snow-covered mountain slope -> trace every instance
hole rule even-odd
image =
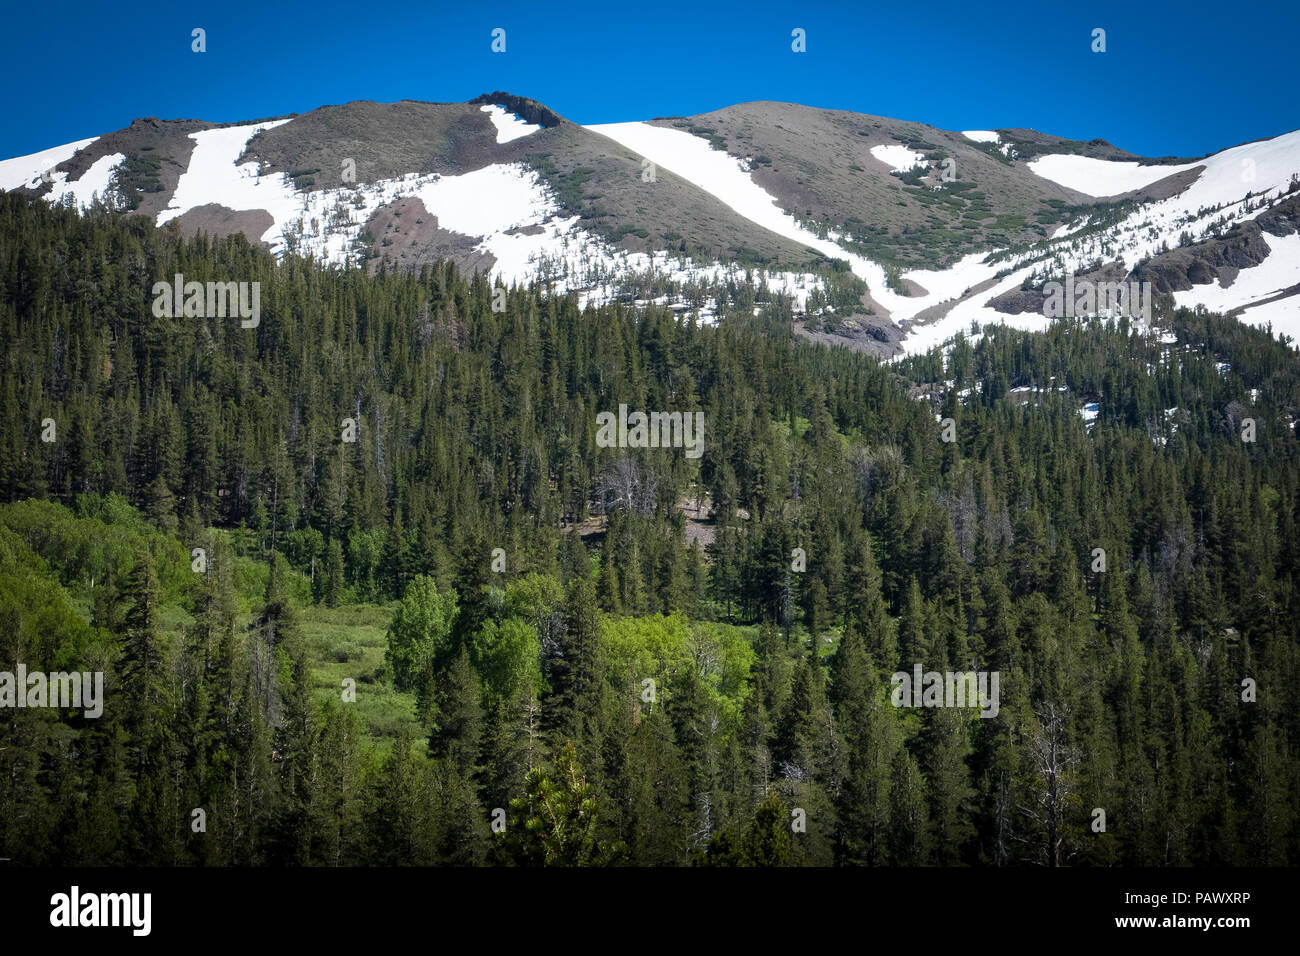
[[[973,285],[992,277],[997,267],[981,265],[973,256],[944,271],[914,270],[903,274],[922,288],[921,294],[901,295],[889,287],[883,266],[839,244],[836,232],[823,239],[779,207],[777,200],[754,181],[744,162],[711,147],[705,139],[685,132],[646,123],[619,123],[587,127],[621,143],[656,164],[682,176],[758,226],[803,243],[833,259],[846,260],[854,274],[866,281],[876,302],[896,321],[910,319],[923,310],[958,296]],[[894,161],[915,165],[910,158],[895,152],[888,154]]]
[[[7,191],[23,188],[36,189],[40,187],[43,174],[72,158],[77,152],[89,146],[96,141],[97,137],[90,138],[44,150],[34,154],[4,160],[0,160],[0,189]]]
[[[910,325],[902,346],[906,352],[922,351],[977,322],[1009,321],[1026,328],[1043,327],[1051,320],[1041,313],[1007,312],[986,303],[1020,287],[1027,280],[1085,271],[1093,264],[1117,261],[1134,265],[1176,245],[1220,234],[1232,224],[1252,219],[1289,195],[1300,172],[1300,132],[1235,148],[1189,165],[1148,165],[1070,155],[1048,155],[1028,164],[1036,175],[1055,178],[1076,191],[1094,195],[1118,195],[1187,173],[1191,184],[1163,201],[1138,203],[1129,215],[1103,231],[1092,230],[1090,217],[1067,224],[1048,241],[1016,255],[969,255],[945,270],[906,270],[901,277],[913,283],[912,295],[900,295],[888,287],[881,266],[828,239],[822,239],[800,225],[754,182],[746,163],[710,147],[701,136],[645,123],[622,123],[590,127],[693,182],[762,227],[803,241],[833,258],[842,258],[870,286],[872,298],[897,322],[911,320],[936,306],[946,307],[946,315]],[[1257,302],[1260,296],[1249,290],[1267,287],[1272,295],[1296,283],[1290,244],[1279,238],[1276,251],[1254,269],[1256,277],[1241,286],[1195,286],[1180,295],[1177,304],[1229,310]],[[1300,339],[1300,296],[1266,313],[1277,329]],[[901,147],[872,147],[871,152],[903,170],[924,158]]]
[[[1286,296],[1265,311],[1248,311],[1242,316],[1247,322],[1272,322],[1275,331],[1300,339],[1300,297],[1297,293],[1300,243],[1295,213],[1275,214],[1300,205],[1300,131],[1228,149],[1186,166],[1104,169],[1102,160],[1090,160],[1087,166],[1057,162],[1048,168],[1086,174],[1076,186],[1106,191],[1131,185],[1162,170],[1190,180],[1166,198],[1134,204],[1127,214],[1099,228],[1091,217],[1078,218],[1049,241],[998,260],[1032,283],[1069,272],[1081,273],[1098,264],[1117,263],[1139,280],[1155,276],[1156,292],[1172,292],[1177,305],[1228,311],[1250,306],[1272,296]],[[1216,262],[1212,253],[1256,220],[1268,222],[1268,235],[1260,234],[1244,260]],[[1151,264],[1175,258],[1182,252],[1188,266],[1167,280]]]
[[[81,209],[92,204],[97,198],[107,198],[111,192],[113,177],[125,158],[123,153],[111,153],[97,158],[88,169],[75,178],[70,178],[69,172],[57,168],[97,141],[98,136],[49,149],[27,156],[0,161],[0,189],[7,191],[20,189],[45,190],[45,198],[52,203],[66,203]]]
[[[529,282],[540,277],[554,279],[556,291],[578,291],[598,300],[615,294],[606,277],[652,269],[675,276],[677,281],[722,281],[736,270],[725,267],[700,270],[680,257],[620,253],[578,227],[577,216],[566,215],[535,172],[521,163],[493,163],[460,175],[414,174],[334,189],[300,190],[286,173],[260,174],[257,162],[239,162],[253,136],[293,121],[278,121],[207,130],[189,134],[196,146],[167,208],[156,217],[159,226],[212,203],[233,211],[263,211],[270,215],[271,225],[255,237],[279,254],[289,250],[340,265],[353,259],[364,228],[380,210],[402,200],[416,200],[442,230],[463,236],[468,244],[491,263],[488,272],[508,284]],[[496,129],[498,142],[510,142],[541,129],[495,107],[485,107]],[[817,280],[812,274],[773,273],[768,280],[775,288],[802,299]]]
[[[1240,271],[1230,285],[1224,286],[1220,280],[1173,293],[1176,304],[1189,307],[1200,305],[1211,311],[1228,311],[1244,307],[1249,310],[1258,303],[1280,295],[1290,288],[1300,285],[1300,233],[1291,235],[1262,237],[1269,249],[1269,256],[1258,265]],[[1275,324],[1286,319],[1286,309],[1270,310],[1267,314],[1276,315]],[[1253,313],[1248,321],[1256,322],[1265,312]],[[1295,330],[1287,329],[1288,334],[1297,335]]]
[[[1169,170],[1171,175],[1188,170],[1196,171],[1190,185],[1166,199],[1143,204],[1116,225],[1082,242],[1070,242],[1070,259],[1076,266],[1091,259],[1116,257],[1132,263],[1158,253],[1165,246],[1175,245],[1184,232],[1194,240],[1223,231],[1223,226],[1254,218],[1290,192],[1300,180],[1300,130],[1278,137],[1225,150],[1190,166],[1142,167],[1137,170],[1099,172],[1095,167],[1090,180],[1093,189],[1110,189],[1127,181],[1129,189],[1140,188],[1132,183],[1156,175],[1150,170]]]
[[[156,217],[159,226],[198,206],[217,204],[235,211],[266,209],[278,223],[287,219],[287,213],[299,205],[284,176],[261,177],[256,163],[237,164],[251,136],[261,131],[282,125],[290,120],[206,130],[189,135],[195,144],[187,170],[183,173],[166,209]]]
[[[301,253],[326,261],[411,268],[443,256],[509,283],[541,280],[595,302],[621,296],[676,303],[711,321],[721,284],[734,304],[736,287],[789,295],[796,315],[819,328],[834,318],[869,329],[868,347],[882,355],[925,350],[978,323],[1001,321],[1032,329],[1049,324],[1042,285],[1067,274],[1146,282],[1179,305],[1227,311],[1300,339],[1300,199],[1300,131],[1228,149],[1201,159],[1143,160],[1101,142],[1075,143],[1023,130],[950,131],[878,117],[775,103],[744,104],[697,117],[576,126],[535,101],[496,92],[466,104],[354,103],[290,117],[224,126],[193,121],[138,120],[124,130],[0,162],[0,187],[83,208],[97,201],[193,232],[242,232],[279,254]]]

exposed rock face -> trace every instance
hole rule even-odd
[[[888,319],[878,316],[855,313],[842,321],[834,332],[828,332],[816,327],[816,320],[794,323],[794,331],[800,336],[825,345],[842,347],[882,358],[890,357],[898,352],[904,333],[899,327]]]
[[[1300,194],[1262,214],[1255,220],[1260,226],[1263,231],[1276,236],[1286,236],[1300,231]]]
[[[478,250],[479,239],[443,229],[418,198],[407,197],[381,207],[366,224],[366,230],[373,240],[368,266],[373,274],[383,262],[390,268],[415,273],[423,264],[440,259],[449,259],[455,262],[459,270],[466,274],[489,271],[495,262],[493,255]]]
[[[470,101],[470,105],[496,105],[516,114],[529,123],[547,128],[558,126],[565,122],[561,116],[545,106],[531,99],[504,92],[499,91],[489,94],[483,94]]]
[[[236,211],[219,204],[211,203],[188,210],[176,219],[177,226],[184,235],[192,237],[200,232],[215,236],[224,236],[241,233],[252,242],[268,246],[260,239],[275,224],[272,216],[265,209]]]
[[[1195,285],[1210,283],[1222,278],[1226,286],[1234,280],[1238,271],[1257,265],[1269,256],[1268,244],[1262,238],[1258,222],[1246,222],[1238,225],[1222,238],[1208,240],[1161,254],[1137,267],[1132,274],[1137,281],[1150,281],[1156,294],[1189,290]]]
[[[1023,290],[1017,289],[992,298],[985,304],[1004,314],[1042,313],[1045,296],[1041,289]]]
[[[1238,223],[1221,238],[1212,239],[1160,254],[1133,270],[1132,277],[1139,281],[1150,281],[1156,293],[1183,291],[1218,280],[1226,287],[1231,286],[1239,271],[1260,264],[1269,254],[1269,247],[1262,233],[1281,237],[1295,233],[1300,227],[1300,195],[1279,204],[1251,221]]]

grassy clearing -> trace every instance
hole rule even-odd
[[[394,610],[388,606],[364,604],[336,607],[310,606],[300,609],[300,617],[313,669],[313,690],[319,700],[338,699],[345,677],[356,681],[356,708],[375,739],[392,738],[406,725],[418,739],[421,733],[415,713],[415,700],[413,694],[397,692],[392,686],[384,663],[387,630]]]

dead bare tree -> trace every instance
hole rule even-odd
[[[1036,725],[1030,735],[1028,755],[1034,766],[1039,783],[1034,789],[1034,806],[1020,805],[1019,809],[1040,825],[1044,840],[1041,849],[1040,860],[1044,865],[1056,867],[1063,865],[1064,822],[1066,798],[1073,789],[1072,771],[1078,760],[1077,751],[1069,745],[1065,730],[1068,708],[1044,701],[1035,708]],[[1029,838],[1021,837],[1020,842],[1029,842]]]
[[[599,499],[606,514],[610,514],[620,509],[626,509],[643,516],[652,514],[655,506],[657,483],[653,472],[643,468],[632,456],[625,456],[600,476],[597,487]]]

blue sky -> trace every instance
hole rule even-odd
[[[136,117],[195,118],[223,122],[269,117],[357,99],[461,101],[498,89],[533,97],[578,123],[596,123],[698,113],[749,100],[772,99],[915,120],[951,130],[1028,127],[1076,139],[1103,138],[1140,155],[1196,155],[1299,128],[1294,40],[1300,25],[1300,4],[1290,0],[1245,3],[1003,2],[776,3],[772,2],[672,4],[631,0],[571,3],[333,3],[108,4],[71,0],[52,8],[40,4],[10,5],[0,43],[0,69],[9,73],[0,129],[0,157],[8,157],[119,129]],[[206,29],[207,53],[192,53],[190,30]],[[506,53],[491,53],[491,30],[506,29]],[[791,30],[806,30],[807,53],[791,52]],[[1106,29],[1107,52],[1091,52],[1091,32]]]

